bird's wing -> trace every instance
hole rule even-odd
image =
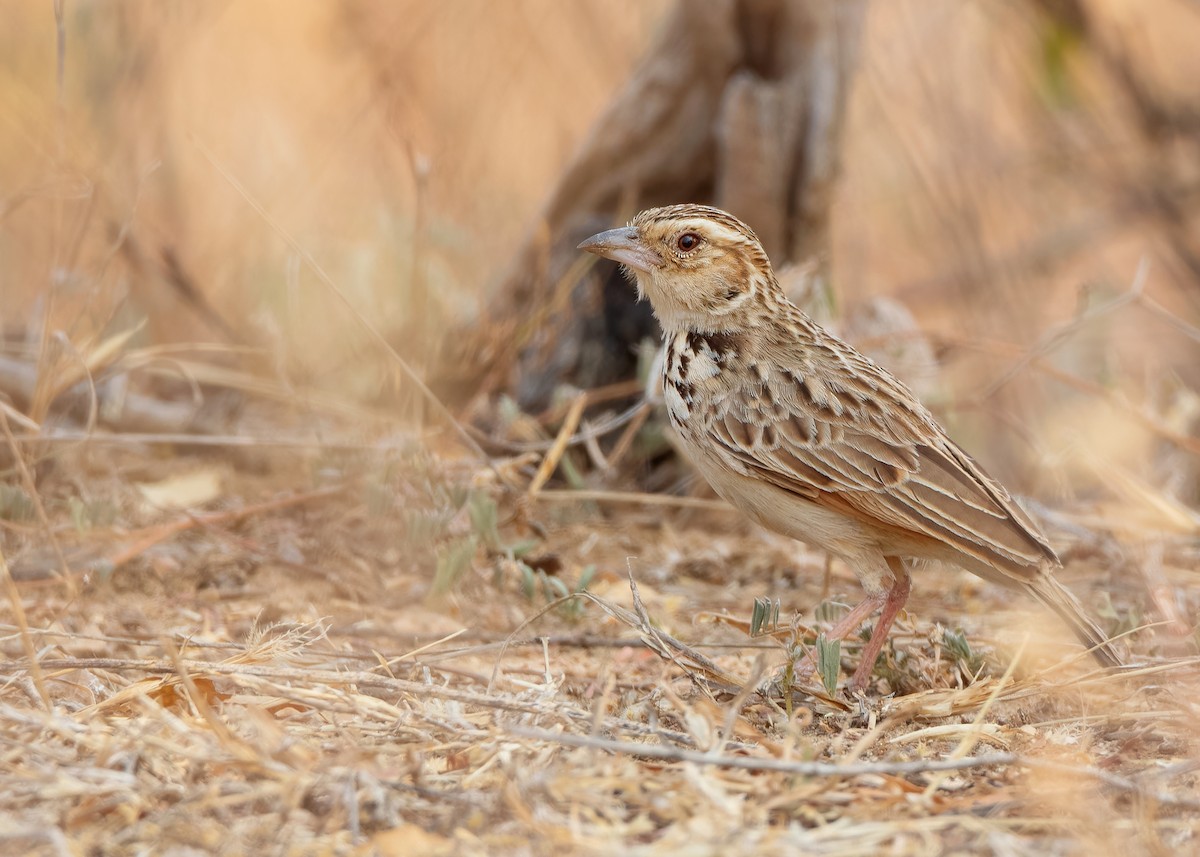
[[[951,440],[909,392],[889,375],[856,372],[837,375],[851,379],[843,386],[813,380],[819,375],[779,369],[745,374],[742,383],[720,398],[703,425],[718,452],[735,470],[767,481],[796,495],[827,505],[870,524],[933,540],[1024,580],[1056,555],[1036,526],[1000,486]]]

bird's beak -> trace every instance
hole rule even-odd
[[[579,249],[616,261],[638,271],[649,273],[653,268],[660,267],[663,263],[662,257],[643,243],[636,228],[630,226],[605,231],[592,236],[578,245]]]

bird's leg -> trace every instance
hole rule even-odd
[[[852,608],[848,614],[824,634],[825,640],[832,640],[841,641],[857,630],[867,618],[886,603],[887,593],[879,593],[868,597]],[[811,649],[796,668],[798,675],[806,677],[815,672],[818,667],[816,660],[816,649]]]
[[[858,629],[869,616],[886,604],[886,599],[890,593],[882,593],[874,595],[870,595],[850,610],[848,614],[824,635],[827,640],[842,641]]]
[[[908,598],[911,587],[910,576],[902,561],[895,557],[888,557],[887,561],[893,575],[893,584],[883,601],[880,616],[862,653],[860,663],[848,685],[848,689],[855,690],[866,688],[876,662],[896,617]]]
[[[848,685],[849,689],[860,689],[866,686],[896,616],[907,600],[912,585],[909,574],[901,559],[889,556],[886,560],[893,576],[893,584],[887,592],[870,595],[857,605],[824,635],[827,640],[843,641],[858,629],[869,616],[881,609],[880,616],[864,649],[860,663]],[[817,669],[815,650],[810,651],[803,664],[798,666],[798,672],[802,675],[810,674]]]

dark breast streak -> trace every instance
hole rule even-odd
[[[691,406],[699,386],[708,381],[737,361],[742,344],[739,335],[727,332],[705,333],[691,331],[675,335],[667,343],[663,372],[663,381],[670,419],[677,428],[684,429],[685,423],[693,417]],[[668,391],[675,393],[673,398]]]
[[[692,331],[686,334],[687,347],[693,352],[701,353],[706,349],[711,352],[718,364],[727,364],[731,356],[735,356],[740,346],[740,338],[735,334],[727,332],[701,333]]]

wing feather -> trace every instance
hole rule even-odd
[[[867,522],[918,539],[932,539],[982,563],[993,565],[1020,579],[1028,579],[1044,562],[1058,560],[1036,525],[995,481],[945,435],[929,413],[910,396],[896,397],[893,390],[854,390],[804,382],[802,372],[756,371],[744,388],[724,397],[705,426],[720,455],[735,469],[753,474],[799,496],[824,503]],[[874,398],[889,399],[882,415]]]

